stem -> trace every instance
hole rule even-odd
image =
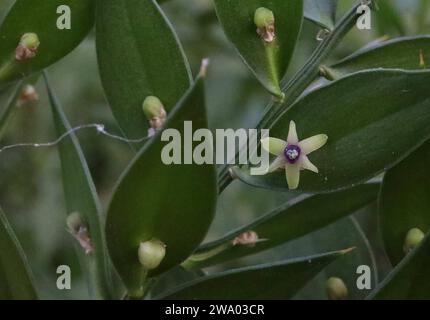
[[[197,267],[199,263],[215,256],[219,254],[227,249],[231,247],[231,241],[224,243],[214,248],[209,250],[202,253],[198,253],[194,254],[181,264],[182,267],[187,270],[190,270]]]
[[[312,82],[318,76],[320,64],[330,54],[337,45],[355,24],[357,14],[356,10],[359,5],[356,5],[341,19],[333,30],[320,44],[305,64],[287,83],[284,78],[281,84],[285,97],[283,101],[279,102],[273,101],[269,103],[263,116],[256,128],[259,129],[266,128],[270,129],[276,121],[297,99],[302,93]],[[219,175],[219,194],[234,180],[229,173],[229,165],[224,165],[221,169]],[[236,159],[240,152],[236,153]]]

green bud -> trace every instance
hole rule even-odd
[[[416,247],[418,246],[425,236],[425,235],[420,229],[416,228],[411,228],[408,232],[405,238],[404,247],[403,247],[405,254],[409,253],[411,251]]]
[[[165,113],[163,104],[162,103],[157,97],[153,96],[149,96],[144,100],[143,105],[143,110],[145,114],[149,121],[150,120],[154,118],[160,117],[161,118],[165,117]]]
[[[71,232],[78,232],[80,227],[84,226],[85,224],[83,219],[80,213],[78,212],[73,212],[67,216],[66,224],[68,228]]]
[[[272,11],[266,8],[262,7],[259,7],[255,12],[254,18],[254,22],[258,29],[259,28],[264,28],[274,24],[275,23],[275,19],[274,15]]]
[[[37,34],[33,33],[26,33],[21,37],[20,44],[26,48],[27,48],[34,51],[35,50],[37,50],[40,44],[39,38]]]
[[[327,295],[330,300],[343,300],[347,298],[348,294],[348,290],[343,280],[337,277],[332,277],[327,280],[326,285],[326,291]]]
[[[166,253],[166,245],[158,239],[152,239],[152,240],[140,243],[138,251],[138,255],[139,261],[143,267],[147,270],[151,270],[157,268],[160,264],[164,258]]]

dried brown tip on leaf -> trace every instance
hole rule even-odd
[[[208,69],[210,63],[210,59],[208,58],[206,58],[202,60],[199,74],[201,75],[199,76],[206,77],[207,73],[207,69]]]

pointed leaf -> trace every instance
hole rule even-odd
[[[277,0],[237,0],[233,1],[227,0],[214,0],[218,17],[226,35],[234,45],[245,62],[265,88],[275,95],[281,95],[279,84],[280,80],[284,77],[294,50],[299,32],[301,27],[303,12],[303,5],[302,0],[293,1]],[[261,7],[271,10],[274,14],[275,20],[276,38],[274,42],[270,44],[266,44],[256,32],[257,27],[254,22],[255,11]],[[273,49],[276,53],[267,53]]]
[[[419,246],[414,250],[396,266],[393,270],[372,293],[369,297],[369,299],[390,300],[403,300],[407,299],[414,300],[421,299],[426,300],[430,300],[430,281],[428,271],[430,267],[430,231]]]
[[[7,299],[28,300],[38,299],[32,282],[32,278],[26,258],[18,241],[1,208],[0,209],[0,300]]]
[[[155,238],[163,242],[166,246],[166,255],[160,266],[150,274],[156,275],[179,264],[191,254],[203,239],[213,218],[216,200],[216,174],[214,165],[180,164],[165,165],[162,161],[161,152],[167,143],[161,141],[161,132],[158,132],[140,151],[132,163],[124,173],[117,187],[110,205],[107,218],[106,233],[110,253],[115,266],[119,274],[132,295],[141,290],[144,271],[138,260],[137,252],[140,243]],[[171,113],[165,127],[178,130],[184,139],[184,120],[192,121],[193,130],[207,127],[206,113],[205,108],[203,79],[199,77],[196,83],[185,95]]]
[[[346,216],[376,200],[377,193],[379,190],[379,183],[359,186],[343,191],[330,194],[311,196],[301,200],[294,199],[271,212],[258,219],[252,223],[232,232],[220,239],[202,246],[185,264],[189,267],[198,268],[206,267],[230,260],[253,254],[270,249],[292,240],[308,234],[324,227]],[[253,246],[239,245],[233,246],[232,241],[242,233],[250,230],[254,231],[262,241],[257,243]],[[216,253],[218,249],[221,252],[209,258],[211,252]]]
[[[354,72],[367,69],[380,68],[384,68],[416,70],[430,68],[430,36],[417,36],[415,37],[409,37],[397,38],[389,41],[385,41],[374,46],[360,50],[337,63],[327,68],[328,76],[332,78],[338,78]]]
[[[344,250],[302,258],[294,259],[278,263],[259,265],[251,267],[227,271],[219,274],[215,274],[198,279],[183,286],[175,289],[161,297],[162,299],[171,300],[204,299],[205,300],[234,300],[283,299],[289,299],[312,278],[326,266],[351,250]]]
[[[279,117],[271,129],[270,135],[277,138],[287,137],[288,124],[291,120],[295,120],[300,140],[321,133],[328,135],[328,141],[325,146],[309,155],[309,159],[319,168],[319,175],[306,170],[301,173],[299,189],[309,191],[327,191],[341,189],[367,180],[392,167],[420,146],[430,135],[430,111],[430,97],[427,84],[430,78],[430,73],[425,71],[373,70],[356,73],[313,91],[301,99]],[[280,171],[264,176],[250,176],[248,167],[232,169],[236,176],[248,184],[260,187],[283,190],[288,190],[284,172]]]
[[[96,21],[98,59],[101,78],[106,95],[115,117],[126,136],[139,139],[147,134],[148,122],[142,110],[142,104],[147,96],[155,96],[160,99],[168,114],[189,87],[191,82],[189,67],[182,49],[172,27],[155,0],[97,0]]]
[[[81,260],[85,264],[90,282],[90,291],[94,290],[96,292],[90,292],[97,298],[110,298],[110,287],[111,282],[110,275],[108,268],[107,251],[104,238],[101,208],[98,197],[89,169],[77,138],[73,132],[59,144],[59,152],[62,170],[62,177],[67,210],[67,215],[77,212],[81,215],[89,227],[91,243],[93,249],[91,253],[85,255],[83,248],[78,248]],[[65,115],[59,102],[55,96],[48,82],[47,78],[45,78],[48,90],[56,130],[59,137],[69,131],[71,127]]]
[[[428,164],[430,163],[430,142],[426,142],[425,144],[396,166],[387,172],[384,179],[379,200],[379,211],[380,225],[385,246],[387,252],[393,265],[397,264],[405,257],[404,246],[405,241],[408,231],[414,228],[418,228],[424,233],[430,232],[430,169]]]
[[[371,290],[365,289],[359,289],[357,286],[357,267],[364,265],[370,267],[370,284],[373,289],[376,285],[378,280],[378,275],[374,256],[368,240],[360,227],[353,217],[349,216],[344,218],[329,226],[296,242],[292,243],[291,249],[299,247],[299,249],[302,242],[309,242],[314,252],[319,252],[335,248],[349,246],[353,247],[356,249],[341,259],[338,259],[329,265],[304,287],[295,299],[310,300],[328,299],[326,288],[326,282],[331,277],[337,277],[343,280],[348,290],[347,300],[364,300]],[[287,247],[287,251],[291,247]]]
[[[66,55],[81,43],[93,26],[94,20],[94,0],[82,0],[78,1],[72,0],[34,0],[30,1],[24,0],[17,0],[7,15],[0,28],[0,85],[6,82],[18,79],[43,69],[52,64]],[[41,41],[36,57],[23,61],[19,62],[14,59],[15,52],[22,35],[29,32],[36,33]],[[71,14],[71,29],[57,29],[57,19],[62,15],[57,13],[57,8],[62,5],[66,5],[70,8]],[[10,61],[14,61],[12,67],[8,68],[7,66]]]
[[[329,30],[333,30],[335,21],[336,10],[337,6],[337,0],[304,0],[304,17],[312,21],[324,28]]]

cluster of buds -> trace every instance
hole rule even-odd
[[[257,27],[257,32],[260,37],[267,43],[271,43],[276,39],[275,30],[275,19],[274,15],[272,11],[263,7],[259,7],[255,12],[254,18],[254,22]]]
[[[343,280],[337,277],[330,277],[326,282],[326,291],[327,295],[330,300],[345,300],[348,296],[348,290]]]
[[[161,129],[166,119],[167,114],[161,101],[157,97],[153,96],[149,96],[144,100],[142,108],[149,122],[150,126],[148,133],[149,136],[153,136],[157,130]]]
[[[422,240],[424,239],[425,235],[419,228],[413,228],[408,231],[408,232],[405,238],[405,240],[403,248],[405,254],[407,254],[410,252],[419,245]]]
[[[23,61],[35,57],[40,44],[40,42],[37,34],[33,33],[25,33],[21,38],[19,43],[16,49],[15,50],[15,59],[18,61]]]
[[[16,104],[17,107],[21,107],[26,104],[30,102],[38,101],[39,100],[39,96],[34,86],[30,85],[25,85],[21,91]]]
[[[90,254],[93,250],[89,230],[87,225],[82,217],[79,212],[72,212],[67,218],[67,224],[68,230],[71,234],[78,242],[86,254]]]
[[[140,263],[145,270],[152,270],[158,267],[164,258],[166,253],[166,245],[161,241],[157,239],[153,239],[148,241],[140,243],[138,250],[138,258]]]

